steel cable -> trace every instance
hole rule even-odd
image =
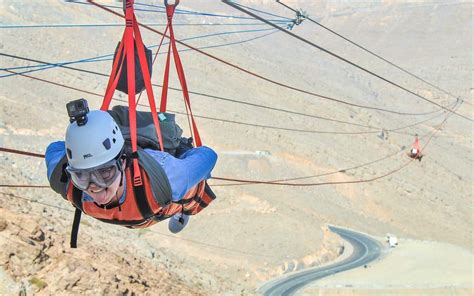
[[[441,105],[410,90],[403,86],[384,77],[357,64],[314,43],[285,29],[280,27],[265,19],[251,12],[244,9],[239,5],[235,3],[228,0],[220,0],[224,3],[257,19],[295,38],[320,50],[334,57],[359,69],[390,84],[427,102],[445,110],[450,110],[445,106]],[[454,114],[466,120],[473,122],[474,120],[463,115],[458,113],[454,112]],[[387,112],[387,110],[384,111]]]
[[[424,115],[428,113],[418,113],[402,112],[379,107],[370,106],[353,103],[339,99],[323,95],[313,92],[302,89],[277,81],[256,73],[234,64],[223,59],[215,56],[190,45],[179,40],[176,40],[176,43],[191,49],[199,53],[224,64],[255,77],[268,82],[282,87],[288,89],[326,100],[342,104],[353,107],[372,110],[394,114],[399,115],[411,116]],[[106,11],[123,18],[123,15],[112,10],[92,0],[86,0],[90,3]],[[162,36],[165,35],[165,37],[170,38],[161,32],[155,29],[138,22],[139,26],[156,33]],[[281,31],[281,28],[276,25],[277,26]],[[433,113],[432,111],[427,114]]]

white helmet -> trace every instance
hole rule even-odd
[[[118,126],[110,114],[105,111],[95,110],[88,113],[87,118],[87,122],[83,125],[79,126],[76,121],[70,123],[67,129],[65,142],[69,166],[75,169],[90,169],[101,165],[117,157],[122,150],[124,143],[124,139]]]

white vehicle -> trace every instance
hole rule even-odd
[[[398,244],[398,240],[396,236],[388,234],[387,237],[387,241],[390,248],[393,248],[397,246]]]

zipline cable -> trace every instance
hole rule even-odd
[[[1,147],[0,148],[0,152],[14,153],[17,154],[28,156],[36,157],[40,158],[44,158],[44,154],[28,152],[26,151],[21,151],[16,149],[12,149]]]
[[[419,113],[400,112],[398,111],[392,110],[379,107],[368,106],[354,103],[319,94],[309,91],[298,88],[266,77],[251,71],[215,56],[201,50],[179,40],[176,40],[176,42],[199,53],[229,66],[243,72],[260,79],[279,86],[295,91],[323,99],[347,105],[349,106],[389,113],[400,115],[411,116],[422,115]],[[123,18],[123,15],[112,10],[108,8],[101,4],[97,3],[93,0],[86,0],[90,3],[106,11]],[[156,33],[160,35],[164,35],[163,33],[155,29],[145,25],[138,23],[141,27]]]
[[[177,8],[175,11],[175,14],[194,14],[202,16],[224,16],[221,14],[216,14],[206,13],[195,11],[180,9]],[[287,17],[278,15],[264,11],[260,10],[255,10],[261,13],[279,18],[285,21],[291,21],[292,19]],[[166,9],[163,7],[151,4],[147,4],[136,2],[134,2],[135,5],[142,6],[158,8]],[[229,18],[233,18],[235,16],[228,16]]]
[[[294,128],[277,127],[270,125],[255,124],[223,119],[200,115],[194,115],[198,118],[201,118],[209,120],[249,126],[254,127],[288,131],[297,132],[319,134],[348,135],[354,135],[371,134],[380,133],[383,129],[384,131],[411,135],[415,134],[397,132],[400,130],[415,126],[431,120],[442,115],[443,113],[431,117],[405,126],[390,129],[385,128],[360,125],[361,126],[376,129],[376,131],[362,131],[352,132],[330,131],[307,130]],[[73,87],[41,78],[39,78],[24,74],[20,74],[20,76],[65,88],[88,94],[102,98],[103,94],[96,93]],[[310,117],[336,122],[350,124],[352,123],[311,115]],[[169,110],[172,112],[182,115],[186,115],[186,113],[177,111]],[[126,103],[127,101],[122,99],[114,98],[117,101]],[[142,104],[137,105],[144,107],[149,107],[148,105]],[[273,108],[275,110],[285,112],[285,110]],[[257,107],[272,109],[261,105]],[[297,114],[309,116],[309,115],[293,112]],[[15,72],[7,70],[3,70],[8,72],[15,73]],[[244,102],[240,102],[243,104],[248,104]],[[293,113],[291,110],[287,112]],[[357,124],[352,124],[353,125],[359,125]]]
[[[290,183],[284,182],[264,181],[260,181],[241,179],[230,178],[216,177],[212,177],[211,179],[236,182],[243,183],[255,184],[276,185],[284,186],[303,187],[308,187],[328,185],[356,184],[361,183],[367,183],[375,181],[381,179],[398,172],[412,163],[416,159],[412,158],[399,167],[384,174],[367,179],[363,179],[348,181],[325,182],[305,183]],[[438,132],[450,116],[454,113],[454,108],[446,117],[442,123],[431,133],[431,135],[421,150],[422,151],[425,149],[432,139],[434,135]]]
[[[396,173],[404,168],[414,161],[416,159],[412,158],[401,166],[393,170],[381,175],[366,179],[362,179],[349,181],[325,182],[309,183],[292,183],[282,182],[264,181],[260,181],[241,179],[230,178],[216,177],[211,177],[211,179],[221,180],[226,181],[230,181],[242,183],[262,184],[271,185],[285,186],[302,187],[308,187],[328,185],[354,184],[361,183],[366,183],[375,181]],[[422,153],[431,141],[436,133],[441,130],[443,125],[447,122],[448,118],[454,114],[456,106],[455,108],[454,106],[446,116],[442,123],[437,126],[431,134],[429,138],[424,145],[420,150]],[[32,153],[19,150],[0,147],[0,151],[28,156],[31,156],[44,158],[44,154]]]
[[[308,16],[305,16],[305,20],[306,19],[315,24],[334,34],[364,51],[391,65],[405,73],[425,83],[451,97],[458,98],[455,95],[431,83],[417,75],[407,70],[388,60],[372,51],[361,45],[360,45],[339,33],[320,23]],[[299,11],[285,4],[280,0],[276,0],[276,2],[289,9],[296,13]]]
[[[375,160],[352,167],[337,170],[331,172],[314,175],[299,177],[283,179],[272,180],[267,182],[275,183],[282,182],[299,180],[320,177],[333,174],[340,173],[371,165],[372,164],[377,163],[394,156],[407,149],[405,146],[402,150]],[[19,185],[7,184],[2,184],[0,187],[11,187],[16,188],[14,187],[33,188],[49,188],[49,185],[27,185],[23,184]],[[213,186],[232,186],[247,185],[251,185],[254,183],[245,182],[247,183],[233,184],[213,184]],[[11,153],[22,154],[21,151],[0,147],[0,151],[9,152]],[[43,155],[41,154],[26,152],[22,152],[29,156],[35,156],[43,158]],[[423,138],[427,135],[425,135],[419,138]],[[452,108],[456,108],[460,106],[456,106]]]
[[[192,40],[201,39],[223,35],[239,34],[244,33],[251,33],[267,31],[271,31],[270,33],[251,38],[250,39],[216,45],[206,46],[200,47],[200,49],[206,49],[211,48],[222,47],[232,45],[239,44],[251,41],[270,35],[270,34],[278,32],[278,30],[271,28],[264,29],[257,29],[233,31],[228,31],[196,36],[190,37],[183,39],[188,41]],[[46,70],[64,65],[75,64],[79,63],[105,61],[109,60],[113,60],[114,54],[108,54],[90,58],[89,58],[68,62],[58,63],[47,66],[42,67],[39,69],[29,70],[21,72],[23,74]],[[0,70],[14,70],[19,69],[30,68],[27,66],[22,67],[6,68],[1,68]],[[10,77],[16,75],[2,75],[0,78],[5,78]],[[185,50],[180,50],[180,52],[185,52],[191,49],[183,49]],[[149,46],[150,49],[157,46]],[[164,38],[165,34],[161,37]],[[165,43],[166,46],[169,43]]]
[[[330,172],[313,175],[298,177],[283,179],[269,180],[268,182],[276,183],[280,182],[284,182],[300,180],[321,177],[331,175],[339,173],[342,173],[363,167],[369,166],[369,165],[380,162],[387,159],[391,158],[399,154],[406,149],[406,148],[391,154],[390,154],[372,161],[355,166],[347,168],[335,170]],[[214,187],[236,186],[253,185],[253,183],[230,183],[226,184],[210,184]]]
[[[249,20],[253,20],[252,18],[243,16],[223,15],[223,14],[201,13],[203,12],[199,13],[191,12],[192,13],[179,12],[179,8],[177,13],[176,11],[176,14],[181,15],[189,15],[204,16],[208,16],[222,18],[238,19]],[[165,11],[163,10],[156,10],[146,9],[136,8],[133,10],[137,11],[146,12],[161,13],[165,13]],[[123,10],[123,6],[106,5],[102,4],[101,4],[103,7],[111,10],[111,8],[116,9],[121,11]],[[84,2],[72,1],[70,2],[76,4],[91,5],[95,5],[92,2],[87,0],[87,2]],[[275,19],[270,21],[276,22],[285,23],[289,21],[285,19]]]
[[[345,173],[345,172],[364,167],[380,162],[393,157],[399,154],[407,149],[407,147],[403,147],[401,150],[378,159],[374,160],[361,164],[351,167],[320,174],[306,176],[300,177],[281,179],[271,180],[267,182],[284,182],[300,180],[321,177],[334,174],[341,173]],[[229,186],[234,186],[251,185],[254,183],[232,183],[230,184],[212,184],[213,187],[218,186],[218,187]],[[430,132],[420,137],[421,138],[425,138]],[[457,108],[460,106],[455,106],[452,108]],[[447,111],[444,112],[447,113]]]
[[[406,162],[401,166],[395,169],[381,175],[366,179],[362,179],[349,181],[323,182],[309,183],[295,183],[268,181],[262,181],[242,179],[219,177],[211,177],[211,179],[219,180],[224,181],[229,181],[243,183],[261,184],[270,185],[286,186],[299,187],[308,187],[328,185],[335,185],[350,184],[365,183],[372,182],[381,179],[398,172],[410,164],[414,159],[411,159],[407,162]],[[0,147],[0,151],[3,151],[11,153],[27,155],[28,152]],[[449,116],[448,116],[439,127],[434,131],[429,139],[422,149],[423,151],[426,146],[431,140],[433,136],[441,127],[446,121]]]
[[[205,93],[192,91],[190,89],[189,93],[193,94],[207,97],[219,100],[261,108],[290,114],[303,116],[333,122],[366,128],[373,129],[380,131],[383,128],[368,125],[360,124],[355,123],[346,121],[338,120],[332,118],[315,115],[279,108],[253,103],[246,102],[214,95],[206,94]],[[63,65],[59,65],[59,67],[67,69],[100,76],[107,77],[109,76],[107,74]],[[10,54],[0,53],[0,56],[4,56],[48,65],[54,65],[51,63],[47,62],[28,58],[11,55]],[[44,82],[48,82],[48,80],[43,79],[3,69],[5,71],[16,74],[33,79],[39,80]],[[173,87],[168,88],[172,90],[181,92],[183,90]],[[99,94],[84,91],[87,93],[95,95],[104,96]],[[156,84],[151,85],[158,87],[162,88],[162,85]],[[66,87],[66,86],[53,82],[53,84],[60,86]],[[75,90],[80,91],[82,90],[75,88],[71,88]]]
[[[107,23],[102,24],[38,24],[32,25],[24,24],[0,25],[0,29],[17,29],[40,28],[66,28],[89,27],[123,27],[123,24]],[[267,25],[260,22],[256,23],[178,23],[172,25],[174,26],[254,26],[262,26]],[[165,27],[167,23],[149,23],[145,25],[152,26],[156,26]]]
[[[48,185],[37,185],[19,184],[0,184],[0,188],[50,188],[50,186]]]
[[[387,173],[372,178],[366,179],[357,180],[349,181],[327,182],[311,183],[293,183],[279,182],[261,181],[241,179],[230,178],[218,177],[211,177],[211,179],[226,181],[230,181],[242,183],[264,184],[269,185],[287,186],[300,187],[306,187],[313,186],[332,185],[349,184],[360,183],[365,183],[374,181],[395,173],[399,171],[405,167],[413,161],[412,159],[405,163],[400,167]],[[0,148],[0,152],[4,151],[10,153],[26,155],[30,156],[32,155],[25,154],[29,152],[19,150],[1,147]],[[30,186],[28,185],[19,185],[22,186]],[[44,158],[44,155],[41,156]]]
[[[220,0],[224,3],[255,18],[256,19],[276,28],[283,32],[326,53],[361,70],[388,83],[413,95],[442,109],[449,110],[446,106],[441,105],[410,90],[403,86],[379,75],[355,63],[320,46],[312,42],[289,31],[275,25],[271,22],[249,11],[244,9],[237,4],[228,0]],[[474,122],[474,120],[456,112],[453,113],[464,119],[469,121]]]

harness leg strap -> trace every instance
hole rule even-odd
[[[81,216],[82,211],[76,208],[74,216],[74,218],[71,233],[70,247],[73,248],[77,248],[77,240],[80,222]]]

